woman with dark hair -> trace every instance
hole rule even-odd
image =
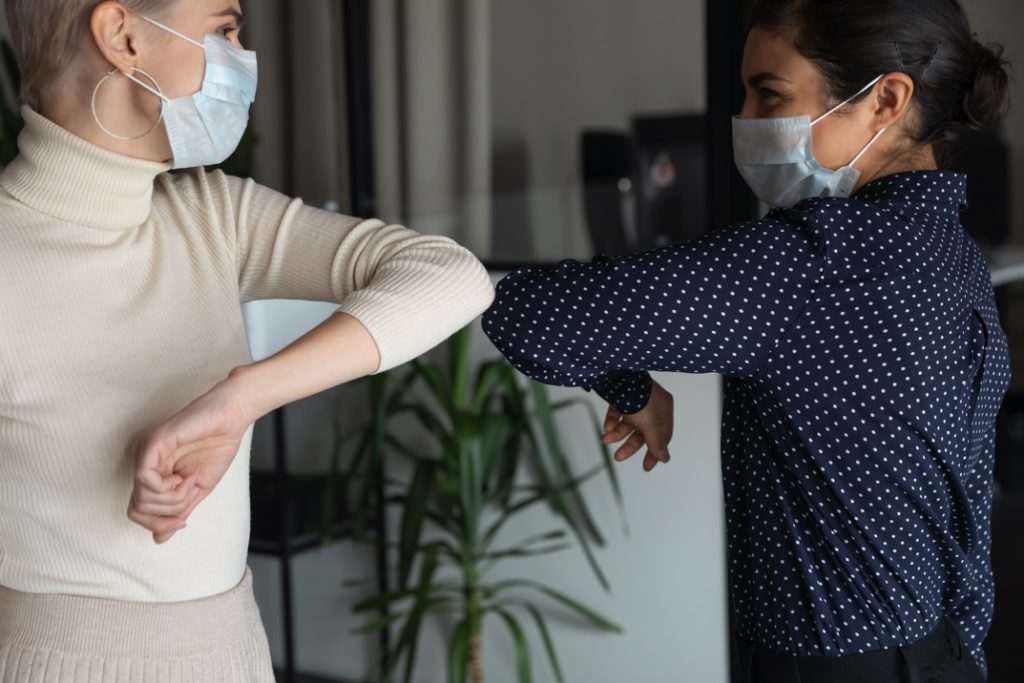
[[[982,681],[986,667],[982,646],[994,610],[989,540],[995,420],[1009,377],[1008,356],[986,264],[958,219],[966,200],[966,178],[940,169],[950,145],[962,129],[996,126],[1005,112],[1008,77],[1000,49],[978,43],[958,0],[761,0],[754,4],[743,64],[746,103],[734,122],[735,159],[744,177],[771,212],[759,220],[722,229],[696,241],[622,258],[518,270],[504,279],[483,324],[492,341],[523,372],[543,382],[594,390],[611,404],[605,424],[605,443],[626,440],[615,456],[624,461],[646,445],[645,470],[667,461],[673,410],[672,397],[646,374],[651,370],[725,374],[722,449],[733,616],[745,681],[805,682]]]

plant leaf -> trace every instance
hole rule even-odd
[[[467,663],[469,651],[470,629],[468,620],[463,619],[457,625],[450,641],[448,666],[449,676],[449,683],[465,683],[467,674]]]
[[[465,538],[471,545],[476,543],[482,498],[482,485],[480,473],[479,439],[471,423],[466,419],[459,419],[456,423],[456,439],[457,457],[460,479],[460,501],[464,515]]]
[[[419,376],[415,372],[407,370],[402,375],[389,393],[387,404],[387,411],[389,415],[393,415],[397,410],[402,401],[406,399],[407,394]]]
[[[570,512],[561,494],[561,487],[552,484],[542,476],[542,482],[538,488],[547,493],[547,501],[552,510],[566,522],[571,532],[577,539],[590,567],[601,586],[606,591],[610,591],[610,585],[599,565],[590,545],[590,541],[576,519]],[[528,430],[523,434],[533,446],[533,451],[538,452],[540,448],[532,431]],[[544,467],[538,454],[536,461],[538,471],[542,471]]]
[[[413,371],[417,373],[423,378],[434,397],[444,408],[450,412],[454,412],[453,395],[452,397],[451,389],[447,384],[441,370],[435,365],[429,365],[417,360],[412,363]]]
[[[548,499],[550,492],[535,486],[528,487],[517,487],[517,490],[531,493],[527,497],[507,506],[492,524],[484,535],[481,544],[484,548],[489,546],[502,528],[512,516],[536,504],[543,502]],[[571,481],[565,483],[564,487],[578,486],[601,473],[601,467],[597,467],[582,475],[576,477]]]
[[[336,411],[332,423],[332,450],[323,497],[323,510],[321,520],[321,536],[325,543],[333,539],[333,528],[339,499],[347,505],[350,500],[351,483],[357,479],[356,471],[361,464],[366,451],[365,425],[342,435],[341,423]],[[347,442],[358,435],[362,437],[350,467],[342,476],[341,454]],[[338,479],[342,478],[342,485],[338,486]]]
[[[420,454],[394,436],[389,434],[385,438],[385,443],[389,446],[396,452],[404,457],[413,463],[424,461],[432,461]]]
[[[421,460],[417,465],[404,502],[401,526],[401,538],[399,552],[399,588],[407,587],[413,563],[416,557],[434,478],[435,467],[433,461]]]
[[[403,652],[406,664],[405,673],[405,683],[411,683],[418,641],[423,621],[423,617],[427,609],[431,591],[431,586],[437,566],[437,549],[426,550],[426,555],[421,566],[419,582],[415,592],[415,599],[407,620],[403,627],[397,644],[395,661],[391,666],[396,665]]]
[[[531,683],[531,673],[529,647],[522,628],[517,619],[510,612],[496,607],[495,611],[505,622],[515,642],[517,655],[517,671],[519,683]]]
[[[361,503],[354,507],[353,526],[353,535],[357,540],[365,538],[372,509],[372,501],[376,491],[378,470],[372,461],[371,432],[368,428],[361,438],[349,467],[345,469],[344,478],[346,490],[342,495],[345,500],[350,500],[352,483],[363,478],[362,489],[360,493]]]
[[[525,548],[515,548],[489,552],[479,555],[478,559],[488,561],[492,563],[497,560],[513,558],[523,558],[554,554],[569,549],[573,545],[566,543],[531,549]]]
[[[461,552],[457,549],[449,542],[445,540],[439,540],[426,544],[422,545],[417,548],[417,552],[423,552],[433,547],[437,549],[439,553],[448,557],[456,564],[461,563],[464,559]]]
[[[562,593],[535,581],[520,579],[514,579],[501,582],[490,587],[489,590],[496,595],[509,587],[528,588],[542,593],[571,610],[591,625],[601,630],[622,634],[622,628],[610,620]]]
[[[603,432],[600,419],[592,404],[583,399],[568,399],[565,403],[569,406],[574,405],[581,406],[590,419],[596,439],[598,450],[602,457],[602,462],[610,484],[623,521],[624,528],[628,534],[628,521],[626,517],[623,495],[616,465],[612,454],[601,441],[601,436]]]
[[[413,415],[427,431],[439,439],[448,434],[450,430],[427,406],[410,403],[403,403],[398,406],[390,417],[398,417],[407,413]]]
[[[405,616],[405,612],[394,612],[365,624],[356,628],[350,632],[354,635],[363,635],[375,633],[389,627],[396,622],[400,620]]]
[[[530,386],[537,409],[537,416],[549,453],[560,481],[570,481],[572,477],[571,467],[562,447],[560,438],[554,422],[547,388],[538,382],[531,381]],[[583,527],[592,541],[601,547],[606,543],[579,489],[570,488],[567,493],[574,502],[583,523]]]
[[[375,611],[381,608],[411,597],[415,592],[414,588],[402,590],[392,591],[371,596],[357,602],[352,606],[352,610],[356,612]]]
[[[523,605],[531,615],[541,635],[544,646],[555,677],[556,683],[564,683],[564,675],[562,671],[555,647],[545,620],[540,611],[533,605],[528,603]]]
[[[480,463],[480,486],[488,495],[497,493],[496,489],[500,487],[500,483],[492,489],[491,484],[495,468],[498,467],[504,453],[504,445],[509,437],[509,427],[507,421],[500,416],[494,415],[482,415],[477,417],[468,417],[476,422],[480,443],[479,451]]]
[[[450,383],[452,395],[451,406],[454,411],[466,411],[469,406],[468,392],[469,356],[471,325],[463,328],[452,336],[448,342]]]
[[[479,414],[484,410],[490,399],[494,397],[494,391],[503,381],[512,368],[503,360],[495,360],[482,365],[478,372],[471,407],[472,412]]]
[[[517,543],[512,549],[522,549],[543,541],[560,540],[566,538],[566,532],[561,529],[557,529],[541,534],[531,536]],[[485,549],[489,545],[492,538],[489,531],[480,544],[480,549]]]

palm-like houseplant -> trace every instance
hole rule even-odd
[[[370,418],[350,434],[360,440],[348,468],[348,481],[373,478],[383,457],[404,459],[411,473],[406,479],[386,481],[387,504],[400,509],[395,589],[356,604],[357,613],[382,614],[359,630],[368,632],[390,627],[398,630],[381,659],[381,677],[391,681],[404,667],[403,680],[412,680],[420,632],[430,616],[443,615],[456,624],[449,634],[448,678],[451,683],[483,683],[482,643],[485,617],[492,615],[509,630],[516,647],[517,680],[523,683],[533,680],[525,622],[537,628],[556,681],[564,678],[547,622],[548,608],[555,605],[577,617],[582,624],[606,632],[621,632],[619,626],[565,594],[530,578],[491,581],[491,570],[512,560],[564,551],[575,541],[586,556],[597,579],[607,591],[608,585],[591,550],[605,541],[583,495],[582,484],[600,474],[606,475],[621,509],[621,494],[610,456],[599,440],[599,423],[592,407],[581,398],[552,403],[545,386],[523,380],[505,360],[486,361],[471,374],[468,327],[449,341],[447,366],[421,362],[369,379]],[[573,474],[555,426],[556,414],[581,407],[591,420],[596,467],[579,475]],[[512,519],[539,506],[548,506],[558,527],[499,548],[499,537]],[[428,436],[414,446],[391,429],[395,420],[409,418]],[[372,510],[375,486],[367,485],[356,510]],[[335,469],[345,440],[339,433],[335,450]]]

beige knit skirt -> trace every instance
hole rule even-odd
[[[253,595],[251,572],[247,569],[239,586],[225,593],[200,600],[175,603],[139,603],[57,595],[36,595],[0,588],[0,683],[274,683],[267,639]]]

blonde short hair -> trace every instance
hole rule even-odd
[[[88,33],[91,13],[103,0],[4,0],[13,46],[19,60],[22,79],[20,98],[22,103],[39,110],[42,96],[47,88],[74,63]],[[159,17],[176,4],[179,0],[120,0],[121,4],[135,12],[152,14]]]

